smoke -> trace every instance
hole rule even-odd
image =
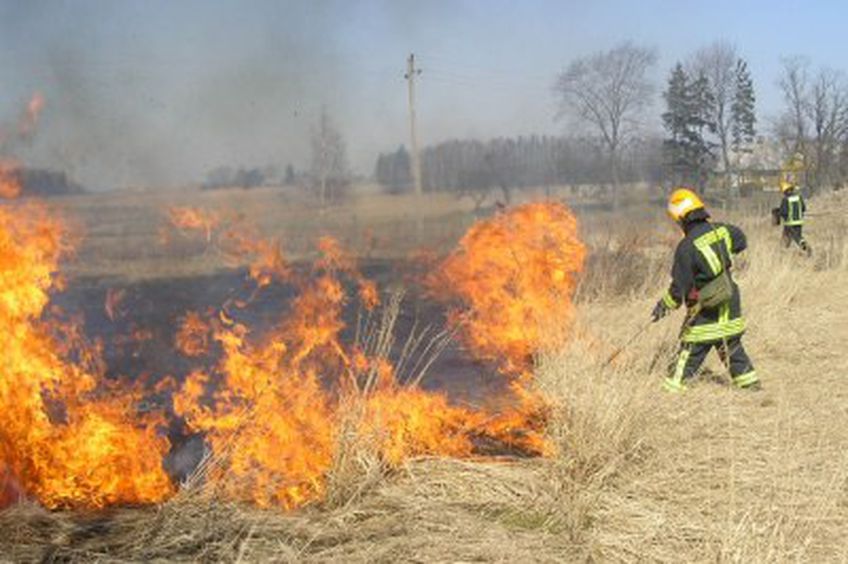
[[[409,142],[404,61],[409,52],[423,53],[419,119],[422,143],[430,143],[447,137],[494,133],[490,123],[527,124],[527,114],[504,118],[503,106],[512,107],[507,96],[490,101],[491,77],[479,76],[461,80],[435,73],[435,61],[426,57],[428,47],[459,52],[470,44],[459,23],[476,21],[466,4],[451,2],[418,3],[402,1],[355,3],[332,0],[317,2],[205,2],[197,0],[126,3],[86,0],[64,3],[37,1],[0,4],[0,120],[13,108],[20,108],[34,91],[43,92],[46,104],[36,135],[21,157],[30,165],[63,170],[90,189],[194,183],[219,166],[285,168],[289,163],[302,170],[308,166],[310,131],[325,106],[347,142],[348,158],[356,171],[371,173],[377,153]],[[485,105],[501,104],[499,111],[482,118]]]
[[[194,182],[216,166],[303,165],[308,158],[308,130],[323,103],[339,115],[347,112],[339,87],[344,81],[344,59],[334,44],[334,27],[345,12],[341,5],[266,5],[267,19],[252,13],[247,19],[240,4],[224,8],[184,2],[176,9],[150,3],[135,5],[79,2],[69,6],[34,2],[2,7],[1,43],[8,47],[2,79],[20,89],[36,84],[46,99],[43,126],[24,156],[31,165],[60,168],[92,189]],[[20,100],[5,99],[5,107],[20,107]]]

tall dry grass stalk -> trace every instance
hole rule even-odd
[[[540,355],[537,371],[537,385],[553,407],[549,434],[559,450],[550,467],[551,481],[559,506],[559,517],[563,525],[563,531],[588,560],[596,553],[592,532],[598,506],[604,494],[632,472],[646,454],[645,434],[652,423],[650,416],[656,399],[655,388],[646,376],[633,369],[622,370],[603,365],[601,357],[590,343],[576,341],[565,349]]]
[[[354,378],[357,384],[352,392],[340,398],[340,406],[337,411],[338,425],[333,464],[327,476],[327,492],[323,504],[328,507],[347,507],[380,484],[386,473],[387,467],[381,455],[381,446],[386,438],[363,424],[367,401],[379,389],[378,368],[376,364]],[[420,325],[417,318],[402,334],[398,323],[406,293],[401,289],[394,289],[388,295],[382,307],[373,312],[359,315],[353,345],[369,358],[390,361],[397,386],[417,387],[435,362],[451,342],[455,334],[455,329],[437,329],[430,325]]]

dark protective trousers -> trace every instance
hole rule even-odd
[[[734,384],[743,389],[759,381],[753,366],[741,342],[741,335],[736,335],[723,341],[700,343],[682,343],[676,359],[670,369],[670,375],[666,380],[664,386],[668,391],[682,391],[686,387],[685,382],[697,373],[712,348],[716,348],[722,362],[729,370]]]
[[[793,241],[795,243],[804,251],[809,251],[809,246],[804,238],[802,233],[803,227],[802,225],[786,225],[783,229],[782,241],[785,247],[789,247]]]

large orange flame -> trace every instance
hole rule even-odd
[[[487,432],[528,451],[546,455],[554,449],[545,438],[547,406],[543,398],[531,388],[533,356],[544,349],[561,344],[568,334],[574,311],[572,298],[587,251],[579,238],[576,218],[565,204],[551,201],[525,204],[505,211],[473,225],[459,243],[458,248],[427,278],[427,285],[435,296],[452,304],[449,316],[472,354],[482,360],[495,363],[503,373],[512,378],[510,385],[516,405],[487,422]]]
[[[35,496],[46,506],[103,506],[116,503],[154,502],[164,499],[173,489],[161,466],[161,460],[167,449],[167,442],[156,433],[157,421],[136,416],[133,406],[137,397],[131,393],[120,393],[102,384],[97,371],[96,351],[78,347],[78,343],[57,341],[55,323],[49,325],[41,321],[61,255],[66,252],[63,226],[40,205],[32,203],[21,206],[0,208],[0,350],[0,451],[0,467],[4,467],[6,490]],[[62,329],[65,336],[76,333],[76,328],[69,327]],[[69,360],[71,350],[77,361]]]
[[[358,289],[358,301],[368,311],[380,305],[376,287],[359,273],[354,263],[333,238],[319,240],[320,255],[308,274],[300,275],[283,260],[278,244],[240,237],[226,225],[227,238],[208,233],[205,222],[195,222],[193,227],[208,239],[236,245],[228,253],[247,252],[248,273],[260,288],[276,273],[276,280],[294,285],[297,292],[272,332],[261,337],[225,314],[202,321],[194,314],[185,317],[177,338],[179,348],[192,357],[209,350],[209,334],[220,346],[222,357],[211,371],[195,370],[174,397],[174,410],[185,417],[191,429],[205,434],[214,452],[223,457],[222,470],[206,476],[229,496],[267,506],[295,507],[321,498],[325,492],[327,475],[335,458],[343,426],[353,410],[358,414],[355,432],[368,439],[387,465],[396,466],[417,455],[469,456],[480,442],[492,441],[541,455],[551,450],[543,437],[544,407],[533,394],[516,387],[516,406],[494,414],[450,405],[445,396],[401,383],[388,357],[366,353],[355,344],[341,342],[340,335],[345,326],[342,313],[350,298],[341,279],[348,278]],[[566,248],[549,259],[564,272],[552,275],[560,299],[568,302],[572,285],[564,279],[579,270],[583,246],[574,251]],[[574,245],[576,236],[564,233],[576,226],[566,209],[553,209],[553,219],[571,218],[571,223],[550,225],[563,245]],[[448,259],[441,273],[462,284],[467,281],[457,276],[459,253]],[[518,209],[515,221],[551,221],[545,207],[525,218],[527,209]],[[538,263],[541,259],[525,248],[518,253]],[[536,307],[551,305],[540,297],[547,289],[533,289],[540,300]],[[541,344],[533,341],[522,348],[522,354]],[[464,252],[483,252],[474,245],[466,245]],[[508,354],[510,347],[484,352]],[[569,256],[581,257],[569,268]],[[205,217],[205,211],[182,216]],[[475,232],[488,233],[485,224]],[[184,230],[186,221],[177,223]]]
[[[474,226],[430,281],[451,290],[441,296],[454,302],[453,314],[464,339],[478,357],[494,362],[513,379],[514,405],[491,412],[452,405],[443,394],[424,391],[396,372],[393,346],[373,346],[388,337],[379,331],[365,340],[343,341],[345,307],[355,300],[365,312],[377,313],[381,300],[378,291],[333,238],[319,240],[319,257],[308,271],[294,268],[284,258],[280,244],[227,224],[220,214],[184,208],[169,213],[173,226],[198,234],[247,269],[258,293],[273,282],[291,286],[295,293],[268,332],[249,326],[231,307],[246,308],[251,300],[223,304],[218,310],[184,315],[176,337],[176,347],[197,364],[172,396],[174,413],[184,417],[191,431],[203,433],[215,456],[203,478],[224,497],[263,506],[298,507],[323,498],[341,444],[351,430],[391,468],[419,455],[470,456],[494,442],[540,455],[551,451],[544,438],[545,404],[528,388],[529,356],[550,343],[545,324],[567,326],[572,314],[571,296],[584,253],[572,214],[562,205],[546,203],[523,206]],[[163,416],[139,414],[140,393],[105,384],[98,350],[86,344],[78,326],[43,322],[61,256],[69,251],[64,227],[43,207],[33,202],[23,207],[0,207],[0,366],[0,504],[30,495],[49,507],[69,506],[98,507],[114,504],[159,502],[175,491],[161,465],[169,445],[160,432]],[[104,306],[110,315],[118,315],[120,300],[115,292]]]
[[[498,363],[505,372],[520,373],[530,368],[533,354],[560,341],[567,332],[573,313],[572,297],[576,287],[577,275],[582,269],[586,251],[579,237],[576,218],[566,206],[557,202],[536,202],[517,207],[475,224],[461,240],[457,249],[427,281],[435,296],[453,302],[452,316],[461,327],[461,334],[472,352],[481,359]]]
[[[0,505],[31,495],[48,507],[69,506],[99,507],[117,503],[146,503],[164,500],[172,491],[172,486],[160,463],[169,445],[157,431],[158,419],[137,415],[134,406],[139,397],[132,391],[119,391],[101,379],[103,365],[97,348],[85,342],[77,325],[55,319],[46,320],[45,308],[56,285],[59,259],[71,251],[65,226],[40,203],[7,202],[0,207],[0,351],[0,473]],[[0,159],[0,196],[14,199],[21,191],[20,165],[14,160]],[[32,100],[20,122],[19,135],[31,135],[44,101],[38,93]]]

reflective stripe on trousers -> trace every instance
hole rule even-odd
[[[744,374],[733,377],[733,382],[737,387],[744,388],[749,386],[755,383],[760,382],[755,370],[751,370],[751,371]]]
[[[744,332],[746,327],[743,316],[730,320],[730,304],[728,303],[719,307],[719,316],[717,322],[698,324],[689,326],[684,330],[681,340],[687,343],[700,343],[713,341],[717,341],[738,335]]]
[[[679,354],[673,375],[665,379],[663,386],[665,390],[672,392],[679,392],[685,390],[686,386],[683,382],[684,371],[690,355],[691,353],[688,349],[684,348]]]

